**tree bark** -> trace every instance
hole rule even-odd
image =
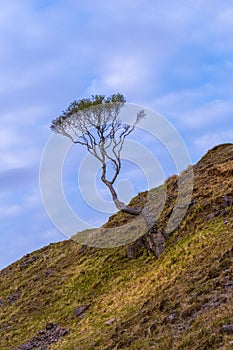
[[[128,206],[118,199],[117,193],[116,192],[111,182],[106,179],[105,176],[102,175],[101,179],[104,183],[109,189],[111,193],[112,197],[112,198],[117,209],[123,212],[133,215],[140,215],[141,211],[142,213],[142,208],[133,208]]]
[[[110,182],[102,175],[101,179],[109,189],[111,193],[114,203],[119,211],[120,211],[136,216],[141,214],[146,223],[147,231],[143,236],[136,240],[133,244],[129,246],[127,254],[131,259],[135,253],[135,257],[136,257],[141,246],[145,246],[148,251],[153,253],[157,257],[160,255],[164,248],[165,238],[161,230],[158,231],[156,222],[152,215],[148,211],[146,208],[133,208],[126,205],[119,200],[116,192],[111,182]]]

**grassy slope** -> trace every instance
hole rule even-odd
[[[224,204],[223,195],[233,196],[233,145],[223,145],[213,149],[194,167],[195,175],[195,183],[192,204],[179,228],[166,244],[166,248],[158,260],[145,252],[135,259],[130,260],[126,258],[126,247],[99,250],[90,248],[83,252],[78,244],[72,240],[52,244],[25,257],[0,272],[0,298],[1,302],[0,348],[4,350],[25,342],[48,323],[53,322],[71,329],[71,333],[50,349],[160,349],[232,349],[233,335],[221,332],[222,324],[233,323],[233,304],[232,299],[233,283],[233,211],[232,206]],[[74,309],[82,305],[90,306],[83,318],[78,317],[74,318]],[[112,227],[125,220],[119,213],[109,221]],[[168,191],[174,191],[176,178],[172,177],[168,182]],[[171,203],[167,203],[160,221],[161,226]],[[116,320],[109,325],[105,323],[112,318]]]

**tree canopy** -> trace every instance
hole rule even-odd
[[[132,214],[137,215],[142,211],[137,208],[130,208],[122,202],[119,201],[118,197],[113,185],[120,172],[121,166],[121,153],[123,146],[126,137],[134,131],[136,126],[145,115],[143,109],[137,113],[134,123],[130,125],[122,122],[120,119],[120,112],[126,101],[122,94],[118,93],[106,98],[104,95],[94,95],[89,98],[80,99],[71,103],[66,110],[51,123],[51,129],[57,133],[67,137],[75,144],[79,144],[85,146],[89,152],[101,162],[102,166],[102,170],[101,179],[111,192],[114,203],[118,209]],[[109,163],[114,170],[108,179],[107,169]]]

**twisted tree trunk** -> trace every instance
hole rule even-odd
[[[146,208],[134,208],[129,206],[125,204],[119,200],[116,192],[111,182],[106,179],[105,176],[102,176],[101,179],[109,189],[111,193],[114,203],[119,211],[120,211],[136,216],[141,214],[146,223],[147,231],[143,236],[139,238],[129,247],[127,255],[131,258],[137,255],[137,252],[140,247],[145,246],[148,251],[153,253],[157,257],[160,255],[164,248],[165,238],[161,230],[158,231],[156,222],[153,216],[149,212]]]

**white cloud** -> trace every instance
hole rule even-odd
[[[17,134],[16,134],[15,130],[10,129],[5,126],[3,126],[0,130],[0,145],[2,150],[9,148],[12,144],[12,142],[16,142],[14,143],[18,144],[21,142],[19,141],[23,142],[22,141],[21,137]]]
[[[182,127],[183,130],[202,130],[206,127],[215,128],[219,123],[228,122],[230,123],[232,119],[233,109],[233,103],[227,96],[221,99],[217,97],[219,92],[219,88],[208,84],[192,89],[188,89],[170,93],[163,95],[151,102],[151,104],[159,113],[163,113],[168,116],[171,117],[173,122]],[[224,93],[223,89],[222,93]]]
[[[155,108],[166,109],[166,113],[172,114],[190,109],[190,106],[196,106],[200,104],[203,100],[211,98],[214,95],[215,89],[211,84],[204,84],[197,87],[192,87],[184,89],[179,89],[178,91],[174,90],[171,92],[167,92],[161,95],[150,102]]]
[[[46,232],[41,232],[41,237],[49,241],[54,241],[52,242],[60,240],[63,238],[67,238],[68,237],[63,237],[59,235],[58,236],[58,231],[55,229],[52,229],[48,230],[44,231]]]
[[[200,107],[188,112],[186,115],[183,115],[183,123],[187,125],[190,128],[195,128],[202,129],[206,126],[212,126],[217,123],[221,123],[225,120],[230,120],[232,119],[231,115],[233,111],[233,105],[230,101],[218,100],[214,100],[204,104]]]
[[[147,85],[149,78],[149,69],[147,59],[142,57],[125,53],[127,54],[117,54],[113,56],[107,56],[107,59],[105,59],[103,68],[101,70],[101,74],[99,78],[92,81],[89,91],[93,91],[94,92],[103,90],[104,91],[121,91],[129,93],[136,93],[141,91],[141,87]]]
[[[42,206],[41,199],[39,191],[35,191],[35,190],[28,194],[28,195],[25,199],[25,208],[29,208],[27,209],[29,210],[33,208],[37,209]]]
[[[46,135],[42,136],[43,125],[45,117],[48,113],[48,109],[44,106],[29,105],[28,106],[19,108],[13,105],[8,111],[0,113],[1,122],[0,137],[0,146],[1,150],[0,157],[0,170],[19,168],[38,165],[39,158],[41,153],[41,143],[46,140]]]
[[[207,133],[201,136],[195,138],[193,142],[195,147],[203,154],[213,147],[219,144],[224,143],[232,143],[233,141],[233,131],[231,130],[227,131],[211,133]]]
[[[31,104],[29,102],[29,104],[25,106],[21,106],[21,108],[17,108],[13,105],[10,109],[5,112],[2,112],[0,116],[1,116],[1,121],[5,126],[6,127],[10,128],[17,132],[21,126],[22,130],[25,130],[25,127],[29,129],[38,125],[37,123],[40,123],[45,117],[45,116],[49,114],[49,110],[48,106]],[[18,136],[19,138],[20,134],[18,131]]]
[[[21,215],[23,211],[21,206],[17,205],[5,205],[7,206],[1,205],[0,215],[1,219],[5,219],[16,218],[14,217]]]

